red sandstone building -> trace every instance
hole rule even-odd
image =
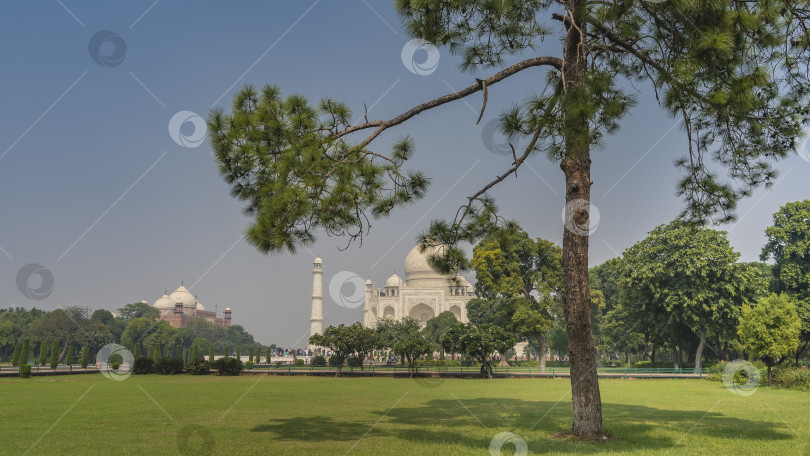
[[[214,311],[209,311],[182,285],[169,295],[165,294],[156,301],[153,306],[160,311],[160,320],[168,322],[175,328],[182,328],[201,318],[214,325],[225,328],[229,327],[231,323],[231,311],[230,307],[226,307],[223,314],[223,318],[217,318],[217,314],[216,305]]]

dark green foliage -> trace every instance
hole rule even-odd
[[[174,357],[178,358],[182,360],[183,358],[183,348],[181,344],[178,344],[175,349],[175,352]]]
[[[241,362],[241,353],[240,351],[241,347],[237,346],[236,351],[236,359],[240,360]]]
[[[68,348],[66,356],[66,360],[65,362],[71,369],[74,361],[74,348],[71,344]]]
[[[177,357],[167,357],[162,359],[154,365],[155,373],[163,375],[173,375],[182,373],[184,368],[183,362],[181,358]]]
[[[254,359],[255,348],[252,346],[250,347],[249,356],[249,362],[253,363]]]
[[[137,359],[141,357],[142,356],[141,351],[141,346],[140,342],[136,342],[134,346],[134,352],[133,350],[134,356],[134,358]]]
[[[276,361],[275,364],[276,368],[280,368],[282,366],[282,362],[280,361]]]
[[[327,362],[326,363],[326,359],[323,356],[319,355],[316,356],[311,359],[311,365],[314,366],[325,366]]]
[[[266,350],[266,362],[267,364],[271,364],[271,349],[269,346]]]
[[[245,368],[248,369],[252,369],[254,366],[254,362],[252,361],[247,361],[245,364]]]
[[[38,361],[40,366],[44,366],[46,363],[48,359],[48,344],[47,342],[43,340],[40,345],[39,357]]]
[[[209,363],[204,360],[197,358],[193,358],[189,363],[187,369],[187,373],[194,375],[208,375],[210,372],[210,367]]]
[[[14,353],[13,351],[12,365],[14,366],[18,366],[19,364],[19,359],[21,355],[22,344],[23,343],[19,342],[15,345]]]
[[[22,365],[27,364],[29,355],[30,347],[30,341],[28,338],[24,338],[19,359],[17,364]]]
[[[198,347],[196,345],[192,345],[190,349],[190,351],[188,359],[188,365],[190,365],[194,361],[199,359]]]
[[[89,349],[86,345],[82,347],[80,362],[82,369],[87,368],[87,367],[89,360]]]
[[[351,367],[361,367],[362,365],[359,359],[355,356],[349,356],[346,361],[346,364]]]
[[[215,354],[213,345],[211,345],[209,352],[209,357],[208,361],[209,363],[213,363]]]
[[[230,349],[229,345],[225,345],[224,347],[223,356],[224,358],[228,358],[230,354]]]
[[[298,366],[304,366],[305,364],[305,363],[304,359],[298,358],[297,360],[296,358],[295,365]]]
[[[217,370],[217,375],[223,376],[236,376],[240,374],[242,370],[243,366],[242,362],[238,359],[233,357],[227,358],[222,358],[215,361],[211,364],[211,368]]]
[[[55,369],[58,364],[59,348],[59,341],[55,340],[52,343],[50,355],[50,360],[49,364],[51,369]]]
[[[797,389],[805,391],[810,391],[810,370],[806,366],[800,367],[786,365],[775,367],[773,374],[773,384],[778,387],[785,388]]]
[[[142,357],[136,359],[133,364],[132,373],[138,375],[142,375],[155,373],[155,363],[151,357]]]
[[[31,370],[31,365],[27,364],[21,364],[19,370],[19,376],[22,378],[30,378],[32,369]]]

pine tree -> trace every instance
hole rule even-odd
[[[140,342],[136,342],[138,343],[135,343],[133,352],[135,361],[136,360],[138,359],[142,356],[141,351],[141,346]]]
[[[21,341],[16,343],[14,351],[12,361],[12,365],[14,366],[18,366],[19,364],[19,360],[21,353],[22,345]]]
[[[86,369],[89,361],[89,349],[86,345],[82,347],[81,354],[80,362],[83,369]]]
[[[19,360],[19,365],[22,365],[27,364],[29,356],[30,346],[30,340],[26,338],[23,341],[21,352]]]
[[[249,356],[249,362],[253,363],[254,359],[254,352],[255,350],[253,346],[250,347]]]
[[[405,106],[399,115],[355,123],[349,106],[329,97],[314,105],[301,95],[284,96],[279,87],[267,86],[260,91],[249,85],[234,96],[231,115],[216,107],[209,115],[209,136],[222,176],[252,218],[245,238],[263,253],[291,251],[314,242],[316,232],[345,233],[352,241],[368,234],[369,221],[426,197],[429,181],[422,173],[405,168],[414,151],[414,142],[407,138],[395,143],[387,155],[377,139],[418,115],[422,118],[436,108],[480,92],[484,99],[478,120],[485,114],[488,87],[514,82],[518,73],[535,71],[533,93],[523,100],[513,100],[498,119],[502,134],[517,138],[497,177],[463,199],[453,221],[437,220],[420,237],[421,248],[448,246],[430,262],[439,272],[448,273],[469,267],[461,243],[474,243],[504,220],[487,192],[511,176],[531,157],[546,155],[564,176],[560,208],[564,208],[563,252],[564,310],[569,348],[573,416],[571,434],[585,439],[601,439],[604,434],[592,325],[588,271],[589,235],[595,227],[591,221],[592,156],[620,127],[636,104],[635,87],[648,83],[662,110],[679,121],[686,140],[674,164],[684,173],[675,190],[686,202],[683,217],[697,223],[733,221],[738,201],[758,186],[772,184],[778,174],[772,164],[793,154],[804,126],[810,123],[809,19],[804,1],[594,1],[490,0],[434,1],[396,0],[393,5],[410,37],[437,45],[460,58],[459,69],[470,73],[470,86],[412,106]],[[526,195],[526,210],[538,211],[535,197]],[[610,166],[624,165],[629,157],[616,155]],[[489,78],[478,73],[491,70]]]
[[[271,348],[269,347],[267,347],[266,352],[266,362],[269,366],[271,363]]]
[[[239,346],[237,346],[236,349],[236,359],[240,360],[241,362],[241,355],[240,351],[241,347]]]
[[[44,366],[45,366],[46,363],[48,359],[48,344],[47,342],[43,340],[40,345],[39,358],[39,365]]]
[[[175,352],[175,357],[182,360],[183,358],[183,350],[182,345],[178,344],[176,347]]]
[[[58,340],[54,340],[52,343],[50,357],[50,365],[51,369],[55,369],[58,365],[59,354],[58,347],[59,349],[59,344]]]
[[[223,356],[226,360],[229,356],[230,352],[230,347],[227,345],[225,345],[224,350],[224,356]]]
[[[195,344],[191,346],[187,364],[189,364],[196,360],[198,360],[198,348]]]
[[[215,358],[215,353],[213,344],[212,343],[210,348],[209,355],[209,363],[213,363]]]

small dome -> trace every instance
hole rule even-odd
[[[372,285],[373,283],[370,279],[370,278],[366,280],[365,284],[368,285]]]
[[[185,308],[196,308],[196,298],[182,285],[167,297],[172,301],[172,306],[173,308],[175,303],[182,303]]]
[[[393,275],[389,277],[385,283],[385,287],[400,287],[402,284],[402,280],[397,274],[393,274]]]
[[[174,304],[168,295],[165,294],[159,298],[153,305],[154,308],[161,309],[174,309]]]
[[[471,287],[472,285],[467,281],[465,277],[460,274],[456,274],[456,281],[459,285],[460,286],[464,286]]]
[[[230,307],[226,307],[224,311],[227,312],[231,312],[231,308]]]
[[[315,257],[314,264],[323,264],[323,262],[321,258],[320,257],[317,257],[316,259]]]
[[[196,310],[203,311],[205,311],[206,310],[204,306],[197,300],[196,301]]]

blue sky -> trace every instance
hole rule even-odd
[[[232,94],[244,84],[277,83],[285,93],[301,93],[313,100],[328,96],[347,102],[359,114],[365,101],[371,119],[390,118],[418,103],[471,84],[475,75],[458,72],[458,59],[440,48],[437,68],[430,75],[414,75],[402,62],[401,51],[408,40],[389,1],[188,2],[180,1],[83,2],[66,1],[6,3],[0,21],[2,67],[0,137],[0,305],[50,308],[73,305],[112,309],[143,298],[151,302],[183,281],[207,308],[232,306],[235,323],[244,325],[260,342],[302,346],[307,335],[313,254],[324,258],[325,284],[337,272],[347,270],[381,283],[394,271],[402,273],[404,258],[431,219],[452,215],[464,198],[510,165],[508,160],[487,150],[482,139],[483,126],[503,110],[542,87],[542,69],[528,70],[490,89],[487,110],[480,125],[475,125],[481,94],[423,114],[388,132],[374,143],[383,152],[401,135],[411,135],[418,149],[411,166],[425,171],[434,180],[428,198],[374,223],[365,243],[340,251],[346,240],[321,236],[317,244],[294,255],[264,256],[240,239],[247,222],[218,173],[207,141],[194,148],[181,147],[168,133],[169,120],[179,111],[190,111],[205,117],[213,106],[229,107]],[[592,265],[615,256],[653,228],[676,217],[683,205],[673,192],[679,175],[672,162],[683,153],[686,142],[679,124],[660,110],[648,88],[640,87],[639,104],[620,129],[593,158],[593,202],[600,212],[599,224],[590,241]],[[531,235],[561,242],[562,175],[557,165],[537,156],[493,192],[505,216],[518,219]],[[806,198],[809,163],[796,155],[778,165],[782,176],[771,190],[759,190],[739,206],[739,222],[724,227],[745,261],[757,260],[772,213],[786,202]],[[40,263],[54,274],[53,292],[44,300],[27,299],[15,286],[17,271],[28,263]],[[122,61],[105,66],[94,61],[88,49],[92,36],[108,30],[127,45]],[[360,320],[361,310],[338,307],[325,289],[326,324]],[[110,55],[114,46],[108,41],[100,55]]]

